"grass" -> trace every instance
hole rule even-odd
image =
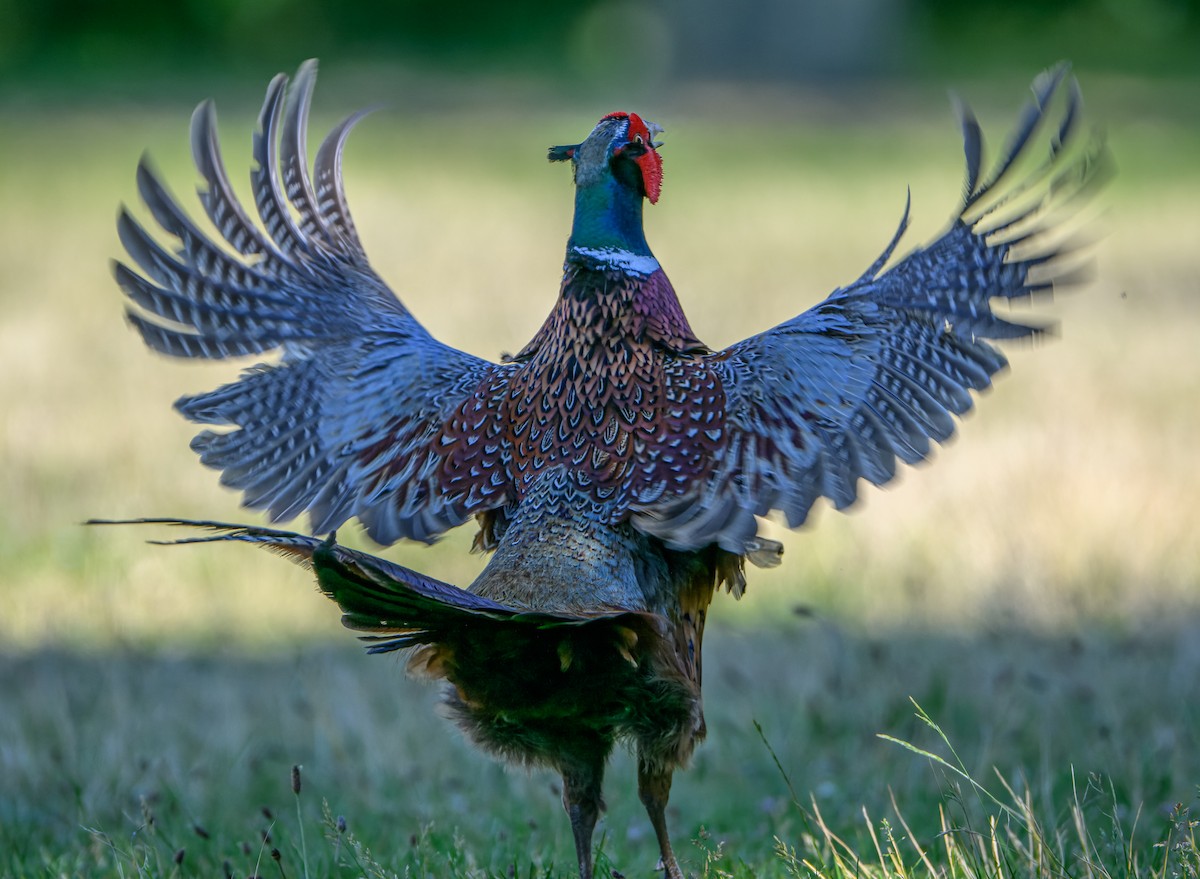
[[[1189,817],[1200,808],[1200,709],[1186,688],[1200,673],[1194,634],[1057,639],[1000,631],[991,639],[954,638],[936,632],[858,636],[827,620],[797,616],[769,631],[714,628],[706,662],[709,741],[676,783],[670,819],[686,868],[699,875],[786,876],[793,862],[812,864],[801,875],[875,875],[968,876],[1184,876],[1196,853],[1186,847]],[[4,795],[0,820],[0,875],[216,875],[228,860],[234,875],[445,875],[572,875],[572,853],[552,776],[508,772],[476,753],[434,716],[435,693],[402,678],[398,664],[342,648],[306,645],[275,656],[42,652],[4,660]],[[656,855],[652,834],[635,796],[632,759],[620,753],[610,770],[602,849],[607,862],[627,876],[648,875]],[[299,798],[292,792],[291,767],[304,766]],[[281,851],[283,874],[269,858],[272,848]],[[171,858],[182,848],[185,864],[176,872]]]
[[[687,869],[704,876],[1195,876],[1200,748],[1200,556],[1193,523],[1200,482],[1194,438],[1200,430],[1199,212],[1200,129],[1145,86],[1084,79],[1092,113],[1107,123],[1121,173],[1107,196],[1096,284],[1040,309],[1062,321],[1061,339],[1009,349],[1014,367],[933,465],[869,495],[856,516],[822,511],[802,534],[786,534],[786,564],[754,575],[746,600],[716,604],[705,649],[709,741],[676,784],[670,820]],[[572,875],[569,835],[550,776],[509,773],[473,752],[436,716],[436,693],[405,681],[396,662],[360,656],[303,572],[243,548],[173,550],[144,546],[144,533],[82,530],[83,518],[153,514],[248,519],[186,448],[192,430],[168,410],[174,397],[230,379],[233,367],[171,364],[147,355],[124,325],[106,261],[120,252],[112,221],[118,201],[135,202],[133,163],[147,145],[178,194],[190,192],[185,107],[167,99],[157,105],[85,104],[51,113],[17,105],[0,140],[0,492],[0,556],[5,562],[0,628],[0,876],[152,876],[235,876]],[[646,113],[669,127],[664,200],[648,214],[649,234],[702,339],[724,345],[789,316],[860,272],[890,235],[910,184],[916,212],[911,244],[936,232],[957,195],[961,163],[951,114],[937,98],[891,88],[886,100],[850,95],[848,107],[808,94],[684,96]],[[541,161],[542,147],[586,132],[596,113],[475,104],[471,110],[410,110],[373,116],[352,139],[347,156],[350,196],[373,262],[436,336],[485,355],[514,350],[533,332],[553,297],[570,209],[566,173]],[[649,876],[656,849],[623,754],[610,769],[600,871]],[[457,533],[434,548],[394,547],[389,556],[453,582],[468,582],[480,563]],[[231,173],[244,180],[252,116],[239,105],[221,115]],[[1024,83],[987,84],[981,115],[996,142]],[[318,92],[316,127],[351,108]],[[292,765],[303,765],[301,792],[291,792]]]

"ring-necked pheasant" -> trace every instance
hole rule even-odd
[[[1081,130],[1079,89],[1062,66],[1040,76],[999,161],[984,177],[980,126],[962,110],[967,167],[964,201],[941,237],[885,269],[908,221],[862,276],[798,317],[720,351],[699,342],[642,231],[642,204],[657,202],[662,182],[657,126],[630,112],[607,114],[581,144],[550,148],[550,161],[570,162],[575,177],[575,211],[559,296],[543,326],[518,355],[497,364],[448,347],[431,337],[370,268],[346,204],[340,167],[345,138],[362,114],[349,117],[322,143],[310,173],[305,130],[317,66],[301,66],[288,100],[282,74],[271,82],[254,139],[256,223],[233,194],[220,156],[212,104],[202,103],[192,119],[192,148],[204,184],[199,197],[222,243],[189,220],[144,161],[138,169],[138,188],[156,222],[179,243],[168,251],[122,210],[119,237],[142,274],[116,263],[115,277],[132,304],[127,315],[150,348],[177,357],[221,358],[275,351],[281,357],[214,391],[184,398],[176,406],[191,421],[235,429],[199,433],[192,446],[245,501],[282,521],[308,510],[316,538],[260,527],[159,520],[214,529],[177,542],[243,541],[276,549],[314,568],[321,588],[378,652],[412,647],[410,670],[447,682],[446,702],[469,738],[499,757],[560,772],[582,878],[592,876],[591,843],[606,760],[618,739],[636,746],[639,793],[658,838],[666,875],[681,877],[664,822],[671,780],[705,733],[701,702],[701,643],[707,606],[719,586],[741,595],[744,563],[775,564],[781,547],[757,536],[757,518],[776,510],[797,527],[820,496],[842,509],[855,500],[859,478],[880,485],[945,439],[1006,360],[989,342],[1039,332],[993,314],[991,299],[1022,299],[1070,278],[1055,233],[1098,177],[1099,140]],[[332,530],[356,516],[380,545],[406,538],[427,541],[475,516],[478,547],[493,552],[483,572],[466,591],[333,542]],[[1057,91],[1066,92],[1045,159],[1026,163]]]

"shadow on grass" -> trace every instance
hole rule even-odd
[[[572,875],[570,840],[551,774],[509,772],[474,752],[436,713],[437,691],[406,680],[396,660],[362,656],[353,647],[317,644],[263,656],[235,647],[212,655],[44,650],[0,659],[0,874],[61,872],[88,877],[124,872],[289,875],[386,875],[406,869],[444,875]],[[798,615],[762,632],[717,627],[708,634],[705,675],[709,738],[689,772],[677,775],[670,820],[686,861],[703,875],[787,875],[795,865],[836,848],[824,832],[882,863],[893,831],[913,841],[907,857],[945,840],[950,827],[985,827],[998,813],[963,779],[937,762],[878,736],[890,736],[948,760],[992,791],[1026,799],[1052,828],[1074,822],[1070,803],[1090,802],[1113,822],[1104,833],[1116,865],[1142,849],[1139,863],[1150,868],[1169,829],[1187,824],[1175,807],[1194,803],[1200,769],[1200,619],[1177,620],[1156,630],[1054,636],[1010,630],[969,637],[937,632],[852,633],[831,622]],[[610,769],[601,861],[630,875],[652,866],[657,848],[636,797],[632,763],[623,753]],[[289,781],[293,764],[303,765],[304,793],[294,796]],[[917,716],[912,699],[937,723],[933,729]]]

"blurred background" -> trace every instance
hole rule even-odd
[[[798,535],[767,526],[788,545],[783,567],[753,574],[745,601],[718,601],[709,635],[711,745],[693,777],[756,804],[753,829],[729,821],[750,852],[786,827],[749,722],[759,718],[798,785],[842,803],[847,814],[921,778],[864,744],[877,732],[910,732],[908,695],[945,707],[972,766],[1045,771],[1047,791],[1067,783],[1076,762],[1110,774],[1128,808],[1191,800],[1200,776],[1200,354],[1200,3],[1195,0],[858,0],[830,5],[786,0],[537,3],[275,0],[164,3],[0,0],[0,560],[0,705],[0,827],[49,851],[87,852],[79,827],[126,828],[148,789],[195,816],[216,802],[252,803],[277,767],[303,761],[334,791],[342,781],[361,793],[402,777],[417,805],[387,805],[405,828],[444,813],[448,777],[492,770],[451,736],[430,744],[432,693],[403,683],[396,664],[362,658],[304,572],[241,547],[166,549],[144,545],[144,531],[83,529],[85,518],[166,515],[257,522],[187,450],[193,429],[169,409],[174,398],[230,380],[244,364],[177,364],[148,353],[126,325],[108,261],[121,255],[114,219],[122,201],[140,212],[133,171],[144,150],[196,216],[186,124],[194,105],[216,97],[230,177],[246,183],[256,106],[271,75],[321,58],[311,138],[361,106],[381,107],[353,133],[344,159],[350,202],[374,266],[437,337],[490,358],[520,348],[555,298],[571,208],[569,171],[545,162],[546,145],[579,141],[603,112],[631,108],[666,127],[664,198],[647,212],[648,236],[702,339],[718,348],[788,318],[859,275],[888,241],[912,187],[910,248],[936,234],[954,210],[962,182],[961,144],[947,89],[972,103],[997,148],[1038,70],[1072,59],[1092,123],[1105,130],[1120,173],[1093,209],[1095,280],[1035,309],[1061,326],[1049,341],[1007,347],[1013,365],[948,447],[846,516],[821,508]],[[464,586],[482,565],[464,532],[431,547],[395,546],[388,557]],[[563,844],[555,816],[517,836],[522,846]],[[495,835],[457,797],[452,824],[484,840]],[[215,744],[195,737],[216,711],[225,721]],[[651,845],[620,826],[611,845]]]
[[[97,86],[117,78],[161,89],[164,78],[260,75],[262,69],[294,66],[299,53],[342,64],[370,61],[422,70],[440,78],[453,69],[482,77],[484,86],[506,72],[569,85],[571,90],[637,83],[655,87],[698,79],[732,79],[791,83],[842,78],[1016,72],[1067,56],[1082,67],[1137,76],[1174,76],[1196,70],[1197,8],[1196,0],[979,0],[968,5],[944,0],[849,0],[843,4],[757,0],[733,5],[716,0],[584,0],[566,5],[519,0],[503,4],[466,0],[453,4],[376,0],[341,5],[314,0],[190,0],[175,4],[149,4],[135,0],[52,0],[36,4],[7,1],[0,9],[0,71],[21,79]]]

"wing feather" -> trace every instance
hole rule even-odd
[[[251,172],[251,181],[256,206],[267,235],[285,254],[292,255],[299,251],[308,251],[311,243],[294,221],[280,183],[278,140],[288,79],[284,74],[279,74],[270,82],[254,135],[252,152],[255,162]]]
[[[306,239],[319,241],[327,246],[332,245],[324,220],[319,211],[316,196],[309,173],[306,144],[306,135],[312,98],[315,86],[316,62],[311,59],[302,64],[298,71],[286,109],[280,143],[284,190],[287,198],[298,212],[301,232]]]
[[[253,220],[230,186],[216,134],[215,109],[206,101],[192,114],[192,154],[203,182],[199,198],[219,240],[200,228],[182,209],[144,158],[137,170],[138,189],[156,223],[174,244],[167,247],[123,208],[117,219],[118,233],[134,267],[114,263],[114,276],[128,299],[127,318],[151,348],[171,356],[214,359],[279,352],[279,361],[250,368],[238,381],[178,400],[176,407],[189,420],[219,428],[200,432],[191,444],[206,465],[222,470],[222,482],[243,491],[245,505],[266,509],[274,520],[287,520],[307,510],[318,533],[328,532],[356,515],[381,544],[409,537],[430,542],[477,511],[505,504],[508,484],[493,472],[458,494],[443,490],[440,478],[442,428],[485,387],[493,393],[511,367],[487,362],[436,341],[368,266],[346,204],[340,164],[345,142],[360,113],[337,126],[320,147],[313,177],[307,163],[306,132],[316,74],[315,62],[303,64],[289,93],[287,76],[275,76],[268,88],[253,141],[252,194],[260,224]]]
[[[242,256],[261,258],[273,277],[296,271],[295,267],[276,245],[251,219],[233,189],[224,165],[218,138],[215,104],[207,99],[198,106],[192,116],[191,133],[193,160],[206,186],[198,189],[199,198],[210,220],[219,233]],[[166,230],[176,235],[180,234],[156,215]],[[178,212],[174,200],[167,198],[165,202]],[[197,231],[197,237],[203,240],[207,237]],[[179,210],[180,216],[186,221],[186,216]]]
[[[972,392],[984,391],[1008,362],[990,342],[1039,334],[1045,326],[999,316],[992,310],[993,299],[1017,300],[1081,279],[1085,266],[1067,264],[1078,250],[1067,234],[1078,210],[1104,180],[1109,166],[1100,136],[1081,129],[1081,92],[1063,64],[1038,77],[1000,157],[984,176],[984,141],[971,110],[959,105],[966,169],[963,199],[948,228],[937,239],[884,269],[908,223],[908,202],[897,232],[882,254],[858,280],[792,320],[709,356],[726,393],[726,440],[708,476],[687,496],[644,505],[635,511],[634,525],[679,549],[714,543],[731,552],[747,553],[756,530],[756,517],[780,510],[791,528],[802,525],[819,496],[844,509],[856,500],[860,478],[881,486],[895,476],[897,460],[917,464],[955,433],[955,418],[972,409]],[[1064,92],[1061,114],[1049,137],[1048,155],[1038,162],[1033,155],[1039,132],[1050,123],[1056,95]]]
[[[347,203],[341,167],[345,143],[351,130],[371,111],[364,110],[352,114],[330,132],[320,146],[315,163],[316,187],[316,196],[319,213],[330,228],[336,231],[342,245],[361,256],[365,254]]]

